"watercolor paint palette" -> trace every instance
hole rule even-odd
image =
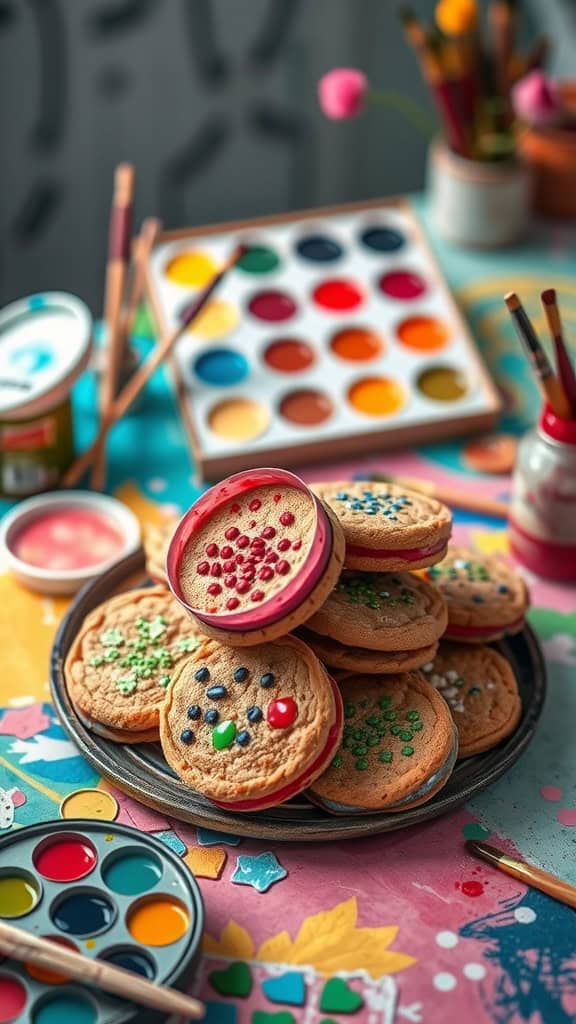
[[[179,313],[207,284],[238,243],[248,249],[218,288],[218,292],[176,347],[174,362],[177,393],[200,475],[211,478],[263,464],[294,465],[323,458],[364,453],[371,447],[385,448],[417,443],[494,426],[501,401],[409,205],[402,201],[361,204],[161,235],[147,266],[147,293],[162,336],[177,326]]]
[[[203,923],[203,907],[199,890],[190,871],[166,845],[129,827],[112,823],[70,820],[38,824],[15,832],[0,840],[0,918],[36,935],[49,938],[90,958],[97,958],[134,972],[144,978],[184,990],[193,978],[199,955]],[[0,1021],[18,1024],[126,1024],[131,1021],[147,1024],[163,1020],[164,1016],[102,993],[35,966],[0,959]]]

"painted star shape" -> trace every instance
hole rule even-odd
[[[287,877],[288,872],[282,866],[272,852],[268,852],[255,856],[246,855],[238,857],[235,870],[231,877],[232,883],[252,886],[258,893],[264,893],[275,883]]]

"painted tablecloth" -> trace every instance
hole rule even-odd
[[[506,777],[455,813],[419,827],[368,840],[308,845],[259,843],[195,829],[166,819],[119,794],[120,820],[156,834],[183,854],[198,876],[206,904],[205,952],[197,987],[209,1005],[208,1024],[324,1024],[458,1021],[560,1024],[576,1020],[576,918],[573,911],[469,858],[463,847],[464,836],[486,837],[576,884],[576,588],[529,579],[532,593],[530,620],[541,640],[549,673],[549,696],[533,743]],[[31,594],[0,570],[0,832],[56,817],[62,796],[84,786],[105,786],[69,742],[48,701],[47,667],[50,644],[67,602]],[[538,290],[553,285],[559,290],[568,331],[576,336],[575,238],[560,229],[541,233],[521,251],[479,256],[438,246],[438,255],[507,402],[502,428],[519,432],[533,421],[538,399],[500,299],[505,290],[516,288],[539,323]],[[141,408],[114,429],[110,447],[110,489],[148,523],[185,510],[200,491],[168,381],[161,372],[153,379]],[[470,473],[460,444],[448,443],[409,453],[375,456],[352,465],[323,467],[302,473],[308,480],[376,470],[430,478],[501,498],[509,492],[509,480]],[[506,551],[505,524],[457,513],[455,535],[483,553]],[[88,375],[75,391],[79,444],[84,445],[94,434],[94,383]]]

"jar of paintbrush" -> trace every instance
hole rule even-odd
[[[535,372],[545,401],[537,426],[529,432],[520,443],[514,475],[509,521],[509,539],[511,551],[517,560],[537,575],[550,579],[576,582],[576,376],[563,338],[561,320],[554,289],[549,289],[541,295],[554,346],[556,366],[554,370],[517,296],[512,294],[506,296],[506,302]]]

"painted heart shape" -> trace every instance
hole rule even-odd
[[[242,998],[247,998],[251,993],[253,982],[251,971],[247,963],[241,962],[234,962],[224,969],[214,971],[209,974],[209,980],[211,985],[220,995],[227,996],[234,996]]]
[[[262,982],[262,989],[266,997],[273,1003],[282,1003],[296,1006],[300,1006],[304,1005],[306,996],[306,989],[304,979],[301,972],[288,972],[280,976],[267,979]]]
[[[332,978],[325,985],[322,991],[319,1004],[321,1012],[330,1013],[353,1013],[360,1009],[363,1005],[364,1001],[362,996],[350,988],[344,979],[338,978]]]
[[[295,1019],[293,1015],[287,1011],[280,1012],[271,1014],[264,1011],[255,1011],[252,1015],[252,1024],[295,1024]]]

